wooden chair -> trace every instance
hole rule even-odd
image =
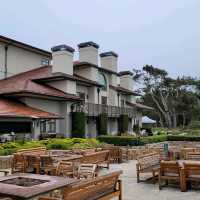
[[[187,154],[186,152],[185,159],[188,160],[193,160],[200,161],[200,152],[188,152]]]
[[[148,154],[141,156],[138,157],[136,166],[137,180],[138,184],[141,180],[140,179],[140,174],[143,173],[152,173],[154,184],[156,181],[156,176],[158,175],[160,164],[160,157],[159,153],[151,153],[149,154]]]
[[[85,178],[83,179],[88,179],[95,178],[97,175],[97,165],[95,164],[81,164],[78,169],[78,171],[77,178],[80,179]]]
[[[121,163],[122,161],[122,152],[120,148],[121,147],[115,146],[108,146],[110,147],[105,147],[104,150],[108,150],[109,152],[109,159],[111,163]]]
[[[40,157],[38,157],[35,155],[24,155],[25,161],[25,172],[36,172],[34,173],[39,174],[40,172]]]
[[[188,153],[190,153],[195,152],[195,148],[182,148],[181,151],[181,157],[182,159],[186,159]]]
[[[182,191],[187,191],[187,183],[190,182],[200,183],[200,163],[198,163],[186,161],[187,162],[183,163],[183,168],[181,169],[182,185]]]
[[[47,154],[47,150],[46,147],[36,147],[36,148],[22,149],[18,150],[17,153],[22,154],[27,154],[42,155]]]
[[[179,162],[173,161],[161,161],[160,165],[159,178],[159,189],[161,190],[163,186],[162,183],[164,180],[167,186],[168,185],[168,181],[171,180],[178,181],[180,185],[181,188],[181,180],[180,171],[180,167],[178,163]]]
[[[72,162],[62,161],[61,160],[58,164],[58,165],[56,169],[56,176],[62,176],[73,177],[74,175],[74,167]]]
[[[94,179],[93,179],[82,181],[76,184],[73,184],[65,189],[64,190],[63,194],[64,198],[64,200],[87,200],[91,199],[100,200],[109,200],[117,196],[119,200],[122,200],[122,185],[120,179],[119,181],[119,177],[122,172],[118,171],[119,172],[114,172],[107,175],[101,176]]]
[[[84,155],[82,159],[82,163],[87,164],[97,164],[98,168],[100,166],[107,165],[104,167],[109,168],[110,161],[109,158],[109,152],[108,150],[105,150],[97,152]]]
[[[26,165],[25,163],[25,159],[23,155],[18,153],[15,153],[13,156],[12,162],[11,165],[11,171],[12,175],[14,173],[20,173],[18,172],[24,173],[25,171],[25,165]]]

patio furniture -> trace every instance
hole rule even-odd
[[[121,147],[115,146],[107,146],[109,147],[105,147],[104,150],[108,150],[109,152],[109,159],[111,163],[121,163],[122,161],[122,152],[120,148]]]
[[[23,172],[21,173],[25,172],[25,165],[26,165],[24,156],[21,154],[17,153],[16,152],[13,156],[11,167],[11,171],[12,175],[14,173]]]
[[[195,148],[182,148],[181,151],[181,157],[184,161],[186,158],[188,153],[195,152]]]
[[[121,180],[119,180],[119,176],[123,172],[119,171],[115,172],[102,176],[93,179],[82,181],[76,184],[74,184],[64,190],[64,200],[86,200],[90,199],[101,200],[107,200],[111,199],[117,196],[119,200],[122,200],[122,187]]]
[[[180,167],[178,162],[176,161],[161,161],[160,165],[159,176],[159,189],[161,190],[163,186],[162,183],[164,180],[167,186],[168,185],[168,181],[171,180],[179,182],[181,190],[182,190],[182,182],[180,174],[180,168],[182,167]]]
[[[84,155],[82,159],[82,163],[89,164],[97,164],[98,167],[105,165],[107,165],[104,167],[109,168],[109,162],[110,164],[109,156],[109,152],[108,150],[104,150],[102,151],[97,152]]]
[[[12,175],[10,176],[0,177],[0,196],[10,197],[14,200],[18,199],[23,200],[29,200],[38,199],[42,196],[50,196],[54,197],[55,195],[55,190],[57,196],[63,192],[63,189],[68,187],[72,184],[74,184],[79,181],[79,180],[66,177],[50,176],[45,175],[31,174],[20,173],[18,174]]]
[[[186,152],[185,159],[188,160],[193,160],[200,161],[200,152],[188,152],[187,154]]]
[[[25,162],[25,172],[35,172],[37,174],[41,173],[40,172],[40,157],[35,155],[30,154],[26,154],[25,156],[24,154]]]
[[[97,165],[95,164],[81,164],[78,169],[77,178],[80,179],[84,179],[82,178],[87,179],[95,178],[97,175]]]
[[[137,180],[138,184],[141,180],[140,179],[140,174],[143,173],[152,173],[154,183],[156,181],[156,179],[155,181],[157,175],[158,175],[160,164],[160,157],[159,153],[151,153],[149,154],[148,154],[138,157],[137,161],[138,163],[136,165]]]
[[[200,162],[198,162],[192,161],[194,162],[189,161],[185,161],[183,164],[183,168],[181,169],[182,183],[182,191],[187,191],[187,183],[190,182],[200,183]]]
[[[37,155],[42,155],[47,154],[47,150],[46,147],[36,147],[36,148],[22,149],[18,150],[17,153],[22,154],[31,154],[34,155],[32,154]]]
[[[56,169],[56,176],[62,176],[73,177],[74,175],[74,167],[72,162],[62,161],[61,160],[58,164],[58,165]]]

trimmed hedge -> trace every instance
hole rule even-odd
[[[128,146],[126,145],[132,146],[136,146],[140,144],[140,142],[139,137],[129,136],[115,136],[105,135],[101,135],[103,136],[99,136],[98,138],[100,142],[104,142],[109,144],[113,144],[119,146]]]
[[[182,135],[168,135],[167,138],[168,141],[200,141],[200,136],[196,136]]]
[[[108,121],[108,117],[106,113],[103,113],[99,115],[98,118],[98,135],[106,135],[107,133],[107,127]]]
[[[128,115],[124,114],[122,115],[121,115],[119,119],[120,133],[124,133],[128,131],[128,126],[129,120]]]
[[[142,144],[155,143],[167,141],[167,135],[153,135],[155,136],[141,137],[140,140],[141,145]]]
[[[143,145],[145,144],[152,143],[163,142],[167,140],[167,136],[165,135],[160,135],[145,137],[127,136],[119,136],[105,135],[101,135],[103,136],[99,136],[98,138],[100,142],[104,142],[109,144],[113,144],[119,146],[128,146],[126,145],[133,146]]]
[[[77,138],[84,138],[85,136],[85,131],[86,121],[86,117],[84,112],[73,112],[72,115],[72,137]]]

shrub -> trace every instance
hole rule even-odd
[[[168,135],[167,138],[168,141],[200,141],[200,136],[196,136],[184,135]]]
[[[46,145],[47,149],[60,149],[65,150],[72,149],[73,143],[73,141],[72,140],[62,139],[53,139],[55,140],[50,140],[48,144]]]
[[[143,144],[154,143],[163,142],[167,140],[167,135],[163,134],[159,135],[145,137],[141,137],[140,139],[140,143]]]
[[[105,135],[101,135],[103,136],[99,136],[98,138],[100,142],[104,142],[110,144],[112,144],[120,146],[128,146],[126,145],[132,146],[136,146],[140,144],[139,139],[138,137],[132,136],[117,136]]]
[[[72,137],[83,138],[85,137],[85,131],[86,117],[84,112],[73,112],[72,115]]]
[[[107,125],[108,117],[106,113],[103,113],[99,115],[98,118],[98,134],[101,135],[106,135],[107,133]]]
[[[190,129],[200,129],[200,121],[192,121],[189,126]]]

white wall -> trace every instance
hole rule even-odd
[[[42,55],[29,51],[13,46],[9,45],[11,46],[8,46],[7,66],[8,70],[8,76],[9,76],[26,71],[36,68],[41,66],[41,60],[45,58],[46,59],[50,59],[47,57]],[[5,53],[4,44],[2,43],[0,43],[0,71],[5,71],[5,67],[4,69],[5,63]],[[0,72],[0,78],[4,78],[4,76],[2,74],[2,72]]]
[[[97,81],[98,81],[98,69],[93,67],[83,67],[82,70],[80,66],[79,69],[74,69],[74,73],[76,73],[76,74],[84,77],[90,80]]]

